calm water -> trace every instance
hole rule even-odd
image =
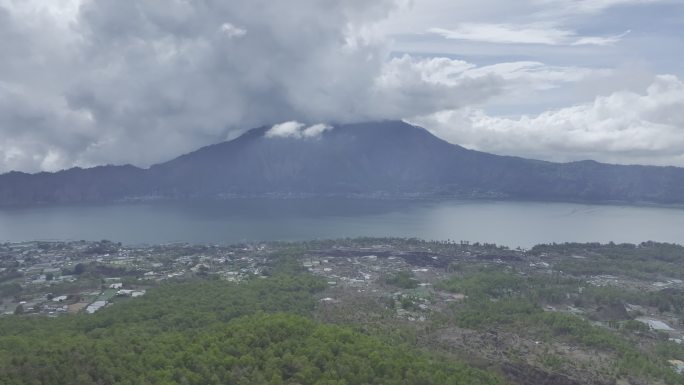
[[[227,243],[262,240],[298,240],[369,236],[417,237],[430,240],[468,240],[526,247],[539,243],[574,241],[637,242],[652,240],[684,244],[684,209],[678,208],[591,205],[559,203],[484,202],[443,201],[382,201],[325,199],[299,200],[241,200],[181,203],[124,204],[91,206],[66,206],[0,210],[0,241],[45,240],[91,240],[108,239],[129,244],[174,242],[179,241],[195,243]]]

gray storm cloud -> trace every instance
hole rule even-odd
[[[671,32],[645,40],[637,25],[601,27],[611,11],[632,12],[628,20],[653,24],[640,15],[649,4],[667,5],[674,16],[681,8],[666,0],[527,0],[515,2],[499,0],[422,0],[418,2],[407,0],[259,0],[236,2],[213,0],[0,0],[0,172],[54,170],[76,166],[131,163],[142,167],[163,161],[205,145],[229,139],[252,127],[282,125],[283,133],[306,138],[305,129],[327,124],[384,119],[407,119],[422,125],[446,140],[487,151],[556,160],[594,159],[607,162],[684,165],[680,112],[684,95],[679,91],[662,92],[664,83],[681,90],[681,69],[648,69],[651,55],[660,63],[678,63],[680,19],[667,17],[660,22]],[[427,31],[439,27],[454,31],[470,23],[467,39],[449,39]],[[635,55],[646,63],[643,71],[639,65],[617,64]],[[663,57],[648,54],[659,44],[666,44]],[[524,39],[508,37],[508,30],[525,31]],[[562,56],[554,45],[565,45]],[[562,39],[548,40],[560,31]],[[653,77],[664,72],[674,76]],[[531,44],[543,40],[554,44]]]
[[[316,0],[227,2],[215,0],[195,1],[106,0],[70,1],[71,15],[43,7],[39,1],[17,2],[0,1],[0,101],[0,171],[16,170],[33,171],[111,163],[131,163],[143,166],[162,161],[200,146],[229,138],[248,128],[293,120],[305,122],[342,122],[378,119],[395,119],[434,112],[482,100],[498,91],[500,79],[494,75],[455,82],[432,82],[414,58],[391,59],[385,41],[372,33],[372,24],[386,17],[394,6],[393,1],[324,1]]]

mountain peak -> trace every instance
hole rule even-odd
[[[144,197],[159,197],[177,199],[200,197],[247,196],[414,196],[574,201],[642,201],[662,203],[684,203],[684,169],[608,165],[592,162],[562,164],[499,156],[468,150],[441,140],[424,129],[402,121],[383,121],[323,126],[292,123],[279,138],[267,135],[273,126],[264,126],[248,131],[234,140],[208,146],[145,170],[129,166],[112,166],[89,169],[74,169],[64,173],[19,174],[13,173],[0,176],[0,204],[27,204],[41,202],[77,202],[108,201]],[[311,129],[310,133],[293,131]]]
[[[300,125],[302,129],[318,126],[324,126],[329,129],[322,130],[321,134],[336,130],[355,131],[368,130],[372,132],[382,131],[381,132],[397,134],[419,131],[427,133],[429,132],[421,127],[415,126],[400,120],[382,120],[384,121],[365,122],[349,123],[345,124],[325,123],[308,124],[295,122],[285,122],[280,124],[276,124],[268,126],[263,126],[251,129],[242,134],[239,138],[251,138],[266,137],[271,130],[278,126],[287,124]],[[272,137],[278,137],[277,135]]]

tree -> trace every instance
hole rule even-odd
[[[22,304],[19,304],[15,309],[14,314],[16,315],[20,315],[24,313],[24,308]]]
[[[418,287],[419,282],[414,277],[413,272],[409,271],[400,271],[395,274],[385,279],[385,283],[392,285],[402,288],[407,289],[413,289]]]
[[[74,273],[75,275],[79,275],[83,274],[86,270],[86,266],[82,263],[78,263],[74,268]]]

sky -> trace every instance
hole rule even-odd
[[[399,118],[424,127],[443,139],[475,150],[555,161],[595,160],[621,164],[684,165],[684,4],[684,0],[271,0],[232,1],[205,0],[0,0],[0,173],[14,170],[32,172],[128,163],[145,167],[213,143],[229,140],[254,127],[273,124],[276,134],[306,139],[330,129],[332,124]]]

